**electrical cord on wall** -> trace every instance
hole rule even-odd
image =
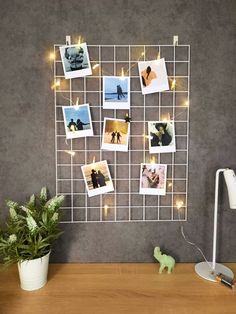
[[[180,209],[177,210],[178,214],[179,222],[180,224],[181,234],[186,243],[187,243],[192,246],[193,246],[199,251],[206,262],[211,270],[212,270],[212,267],[210,261],[209,263],[205,256],[201,248],[195,243],[188,240],[186,236],[184,231],[184,227],[180,217]]]

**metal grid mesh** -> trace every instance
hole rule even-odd
[[[56,57],[54,63],[54,81],[61,79],[61,87],[54,89],[55,107],[56,190],[56,194],[65,194],[64,215],[64,223],[113,222],[175,221],[179,219],[176,209],[176,202],[183,201],[181,219],[187,221],[188,167],[189,110],[190,62],[190,45],[153,45],[149,46],[137,45],[88,45],[91,65],[99,64],[91,76],[80,78],[65,80],[59,52],[59,45],[54,45],[54,50]],[[104,151],[100,149],[102,139],[103,121],[104,117],[119,118],[123,119],[128,110],[114,110],[102,108],[102,75],[120,75],[122,67],[131,78],[131,104],[129,113],[132,118],[129,146],[129,152],[120,152]],[[137,62],[157,59],[158,52],[165,59],[170,87],[174,79],[177,83],[174,89],[160,93],[145,95],[141,93]],[[78,96],[81,103],[89,103],[92,117],[94,133],[93,137],[66,140],[61,106],[71,105],[76,102]],[[142,135],[147,134],[147,121],[162,120],[168,117],[175,121],[176,153],[149,154],[148,140]],[[114,192],[88,198],[81,170],[82,165],[92,163],[94,155],[97,161],[107,159],[114,186]],[[139,195],[140,163],[149,163],[153,156],[155,156],[155,162],[167,164],[167,192],[165,196],[145,195]],[[65,151],[75,151],[74,157]],[[104,210],[104,205],[108,205],[108,211]]]

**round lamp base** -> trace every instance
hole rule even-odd
[[[195,272],[201,277],[207,280],[214,282],[216,282],[215,275],[219,273],[220,273],[228,277],[233,279],[234,277],[234,275],[232,271],[227,267],[221,264],[217,263],[215,264],[215,268],[214,273],[216,274],[212,274],[213,269],[209,266],[212,266],[212,264],[210,261],[209,264],[206,262],[201,262],[195,265]]]

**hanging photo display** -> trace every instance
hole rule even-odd
[[[130,77],[120,76],[103,76],[103,108],[106,109],[130,109]]]
[[[168,79],[169,62],[183,62],[176,59],[178,47],[170,45],[165,46],[159,45],[87,45],[85,42],[81,44],[59,45],[54,45],[54,71],[55,105],[56,136],[57,168],[57,193],[67,193],[72,212],[74,208],[79,208],[82,214],[78,216],[78,221],[129,221],[136,220],[155,221],[162,220],[162,211],[168,207],[175,208],[177,200],[186,204],[187,186],[178,181],[180,177],[186,182],[187,172],[178,158],[184,159],[188,151],[188,128],[182,128],[183,120],[188,127],[188,115],[182,115],[185,109],[188,114],[189,94],[189,68],[185,67],[182,71],[171,73],[171,86]],[[189,67],[189,56],[183,52],[186,63]],[[142,208],[135,217],[132,211],[137,208]],[[63,99],[70,101],[65,103]],[[70,194],[76,196],[70,198]],[[179,109],[174,107],[183,107]]]
[[[60,51],[61,57],[64,73],[66,79],[68,79],[87,76],[87,75],[91,75],[92,73],[87,45],[86,43],[81,43],[83,44],[71,45],[67,45],[59,47]]]
[[[151,154],[154,153],[166,153],[175,152],[176,150],[175,135],[174,122],[172,121],[150,121],[148,122],[149,144],[149,151]]]
[[[148,94],[169,90],[169,86],[167,73],[166,69],[165,60],[164,58],[156,60],[138,62],[139,73],[141,86],[142,93],[143,95]]]
[[[124,120],[120,119],[104,118],[103,132],[102,141],[102,146],[101,148],[105,150],[118,151],[122,151],[127,152],[128,150],[128,145],[130,130],[130,123],[128,123]]]
[[[90,111],[89,104],[82,104],[84,105],[74,106],[64,106],[62,107],[63,111],[64,122],[66,137],[67,139],[80,138],[80,137],[93,136],[93,129]]]
[[[86,187],[87,192],[89,197],[102,194],[109,192],[114,191],[114,189],[109,169],[106,160],[102,161],[101,161],[86,165],[85,165],[81,167]]]
[[[147,164],[142,163],[141,165],[140,174],[140,189],[139,193],[141,194],[154,195],[165,195],[166,193],[166,185],[167,169],[167,165],[163,164],[155,164],[151,163]]]

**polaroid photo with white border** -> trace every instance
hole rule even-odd
[[[66,136],[67,139],[70,139],[84,137],[93,136],[93,127],[91,117],[89,104],[82,104],[78,106],[64,106],[62,107],[64,120],[64,124]]]
[[[149,151],[151,154],[154,153],[165,153],[176,152],[176,148],[175,133],[174,121],[149,121],[148,124],[148,129],[149,147]]]
[[[130,131],[130,123],[126,122],[122,119],[106,118],[104,118],[103,130],[102,145],[101,149],[105,150],[116,151],[122,151],[127,152],[128,150],[128,146]]]
[[[169,85],[166,67],[165,61],[164,57],[160,59],[149,61],[144,61],[138,62],[140,81],[142,93],[143,95],[148,94],[160,92],[164,91],[169,90]]]
[[[166,195],[166,188],[167,168],[167,164],[142,163],[140,169],[140,185],[139,194],[150,195]]]
[[[103,108],[106,109],[130,109],[130,77],[124,76],[103,76]]]
[[[92,74],[92,72],[87,45],[86,43],[82,43],[80,44],[69,45],[61,46],[59,47],[65,78],[65,79],[69,79],[74,78],[87,76]]]
[[[87,165],[81,166],[81,168],[86,187],[87,193],[88,191],[88,196],[90,197],[110,192],[114,191],[114,188],[110,173],[106,159],[102,161],[96,162]]]

